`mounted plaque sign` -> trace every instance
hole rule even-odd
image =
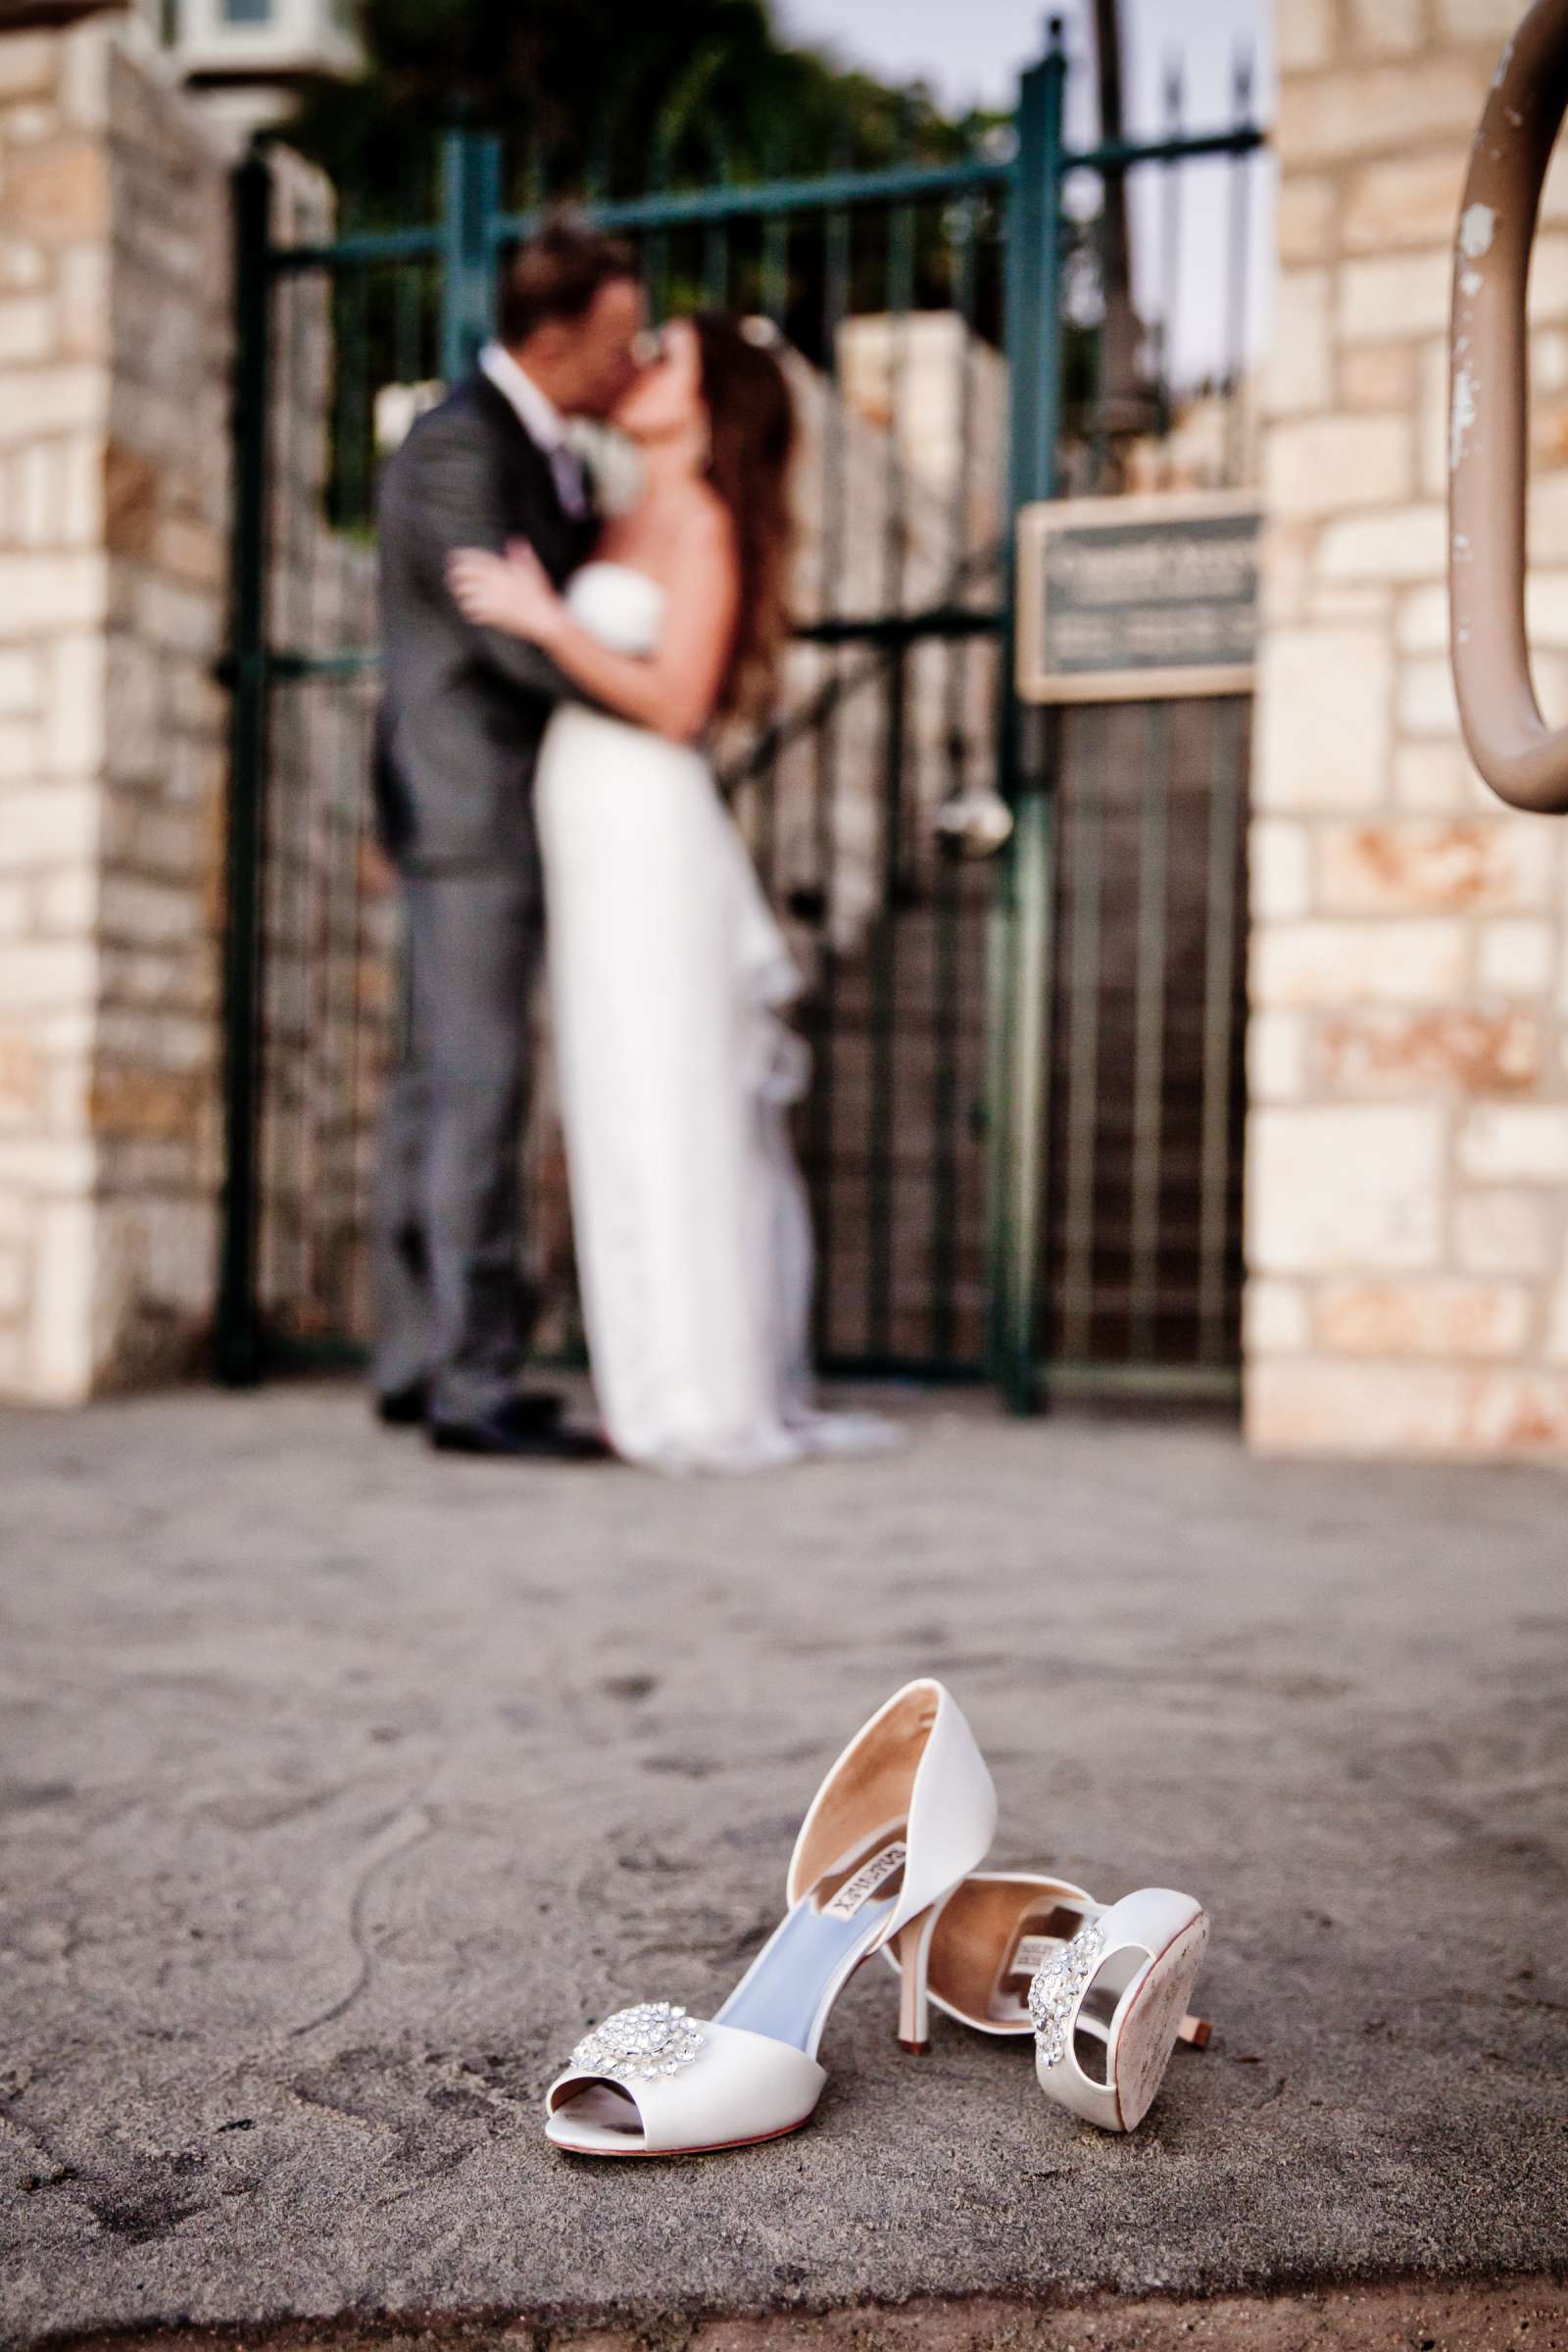
[[[1138,700],[1246,693],[1251,690],[1256,646],[1259,511],[1252,493],[1211,492],[1042,502],[1023,509],[1018,518],[1017,692],[1032,703]]]

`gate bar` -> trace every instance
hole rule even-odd
[[[1014,1412],[1032,1412],[1039,1403],[1040,1230],[1044,1180],[1052,872],[1050,766],[1056,722],[1049,715],[1024,729],[1024,715],[1012,687],[1009,659],[1016,603],[1015,552],[1010,537],[1004,555],[1006,616],[999,749],[1000,788],[1015,802],[1016,819],[1004,885],[993,1002],[991,1221],[992,1355],[998,1384]],[[1022,76],[1007,243],[1006,336],[1011,407],[1008,513],[1054,494],[1060,409],[1060,186],[1064,169],[1063,109],[1067,63],[1062,19],[1050,19],[1047,57]]]
[[[226,916],[224,930],[225,1147],[220,1253],[215,1327],[216,1369],[220,1382],[235,1387],[253,1385],[261,1375],[257,1306],[260,914],[270,678],[267,637],[269,536],[270,287],[265,266],[270,231],[272,174],[263,152],[252,152],[233,174],[234,237],[237,296],[234,423],[235,508],[232,547],[232,630],[229,787],[225,854]]]

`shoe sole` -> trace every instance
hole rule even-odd
[[[1135,2130],[1151,2108],[1163,2082],[1207,1942],[1208,1917],[1200,1913],[1152,1962],[1118,2033],[1114,2070],[1114,2086],[1119,2129],[1125,2133]]]
[[[564,2153],[588,2159],[663,2161],[726,2152],[775,2141],[801,2132],[812,2119],[807,2116],[799,2122],[776,2131],[744,2138],[681,2148],[656,2150],[634,2145],[621,2148],[583,2145],[550,2137],[550,2144]]]

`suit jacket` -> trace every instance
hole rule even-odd
[[[459,612],[444,579],[448,553],[466,545],[502,552],[509,538],[526,537],[559,586],[587,556],[598,533],[596,519],[571,517],[561,503],[550,462],[498,388],[478,373],[421,417],[384,469],[378,500],[380,602],[386,683],[374,740],[373,786],[381,845],[410,872],[534,862],[532,781],[543,728],[555,703],[575,691],[546,654],[529,643],[471,625]]]

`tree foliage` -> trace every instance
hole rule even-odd
[[[632,194],[654,184],[875,166],[906,154],[934,160],[956,154],[977,126],[946,117],[923,85],[895,88],[780,38],[764,0],[367,0],[362,13],[369,70],[354,83],[319,86],[289,134],[328,170],[363,218],[406,218],[424,207],[441,129],[459,121],[504,133],[513,201],[548,194]]]

